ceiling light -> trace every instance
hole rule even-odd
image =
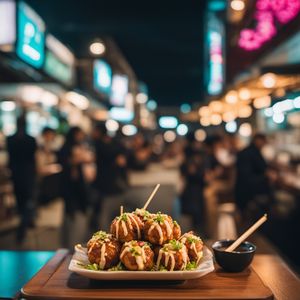
[[[45,105],[46,106],[50,106],[48,107],[54,106],[58,104],[59,100],[58,96],[48,91],[44,91],[41,95],[40,99],[41,103]]]
[[[185,103],[180,106],[180,111],[185,114],[190,112],[191,110],[191,105],[187,103]]]
[[[105,45],[103,44],[105,43],[99,42],[95,42],[90,45],[90,52],[95,55],[100,55],[104,53],[106,49]]]
[[[80,109],[83,110],[87,109],[89,106],[89,100],[84,96],[80,94],[73,91],[72,91],[65,93],[65,98],[74,105]]]
[[[251,123],[245,123],[241,124],[241,125],[239,129],[239,134],[244,137],[248,137],[251,136],[252,132],[252,128],[250,124]]]
[[[200,142],[204,141],[206,137],[206,133],[203,129],[199,129],[195,131],[194,135],[196,140]]]
[[[112,119],[110,119],[106,121],[105,124],[107,130],[113,132],[117,131],[119,128],[119,123],[116,121]]]
[[[284,122],[285,116],[284,118],[284,114],[280,113],[275,113],[277,114],[274,114],[272,118],[273,120],[276,124],[280,124]]]
[[[267,117],[272,117],[273,115],[273,108],[271,107],[264,109],[264,115]]]
[[[215,101],[210,102],[209,107],[211,110],[211,111],[219,113],[221,113],[223,108],[223,103],[220,101],[215,100]]]
[[[183,124],[179,124],[176,130],[178,135],[184,136],[188,133],[188,129],[187,125]]]
[[[237,91],[233,90],[232,90],[228,92],[225,97],[225,101],[228,103],[233,104],[237,102],[238,100],[238,96]]]
[[[156,110],[157,108],[157,102],[154,100],[149,100],[147,103],[147,108],[152,111]]]
[[[254,98],[253,105],[256,109],[260,109],[268,107],[271,105],[271,97],[269,96],[262,96],[264,97],[260,97],[255,99]]]
[[[200,122],[201,125],[205,127],[211,125],[211,122],[209,117],[201,117]]]
[[[294,107],[296,108],[300,108],[300,96],[299,96],[295,98],[294,101]]]
[[[11,101],[4,101],[0,103],[0,106],[1,110],[8,112],[10,111],[14,111],[16,107],[16,106],[15,102]]]
[[[146,103],[148,99],[148,96],[144,93],[138,93],[136,97],[136,99],[137,103],[142,104]]]
[[[137,127],[135,125],[129,124],[124,126],[123,125],[122,132],[125,136],[132,136],[136,134],[137,132]]]
[[[276,81],[276,75],[272,73],[267,73],[265,74],[261,77],[261,81],[264,87],[267,88],[271,88],[275,87],[277,79]]]
[[[176,133],[173,131],[169,130],[165,132],[163,136],[165,141],[170,143],[175,141],[176,137]]]
[[[237,128],[237,124],[236,121],[231,121],[227,123],[226,122],[225,128],[227,132],[232,133],[236,132]]]
[[[249,105],[245,105],[245,106],[240,107],[238,111],[238,117],[241,118],[246,118],[250,117],[252,113],[252,109]]]
[[[234,120],[235,118],[236,120],[236,115],[234,111],[230,110],[232,111],[229,111],[225,112],[222,116],[224,122],[229,122]]]
[[[220,125],[222,123],[222,119],[221,115],[217,114],[212,114],[211,118],[210,119],[211,124],[214,125]]]
[[[210,114],[210,110],[208,106],[202,106],[204,107],[200,107],[199,111],[199,115],[202,117],[208,117]]]
[[[178,124],[178,119],[176,117],[172,116],[164,116],[160,117],[158,121],[161,128],[166,128],[164,129],[172,128],[176,128]]]
[[[249,89],[247,88],[241,88],[238,93],[239,93],[239,97],[241,100],[245,100],[245,101],[250,99],[251,97],[251,93]]]
[[[240,0],[232,0],[231,3],[231,8],[236,11],[241,11],[245,8],[245,4],[244,1]]]

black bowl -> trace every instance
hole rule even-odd
[[[231,252],[226,252],[225,249],[231,245],[235,240],[221,240],[214,243],[212,247],[216,261],[224,270],[231,272],[240,272],[247,268],[251,263],[253,259],[256,249],[255,245],[247,241],[242,243],[235,251]]]

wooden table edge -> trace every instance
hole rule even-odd
[[[41,283],[44,286],[50,279],[53,275],[57,269],[66,258],[69,254],[69,250],[67,249],[58,249],[52,258],[34,275],[31,280],[28,281],[21,289],[21,295],[23,296],[34,297],[35,293],[39,299],[42,297],[37,295],[37,294],[40,290]],[[33,285],[34,287],[37,280],[39,274],[45,274],[47,275],[43,277],[42,283],[40,277],[38,280],[39,285],[35,286],[39,286],[37,290],[31,287]],[[30,287],[28,291],[28,286]]]

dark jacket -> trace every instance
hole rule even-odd
[[[11,171],[12,176],[12,180],[14,184],[15,192],[19,192],[26,198],[31,197],[33,192],[35,181],[36,176],[36,172],[35,153],[37,149],[37,146],[34,138],[26,134],[16,134],[7,138],[7,148],[9,155],[9,167]]]
[[[246,208],[247,204],[257,196],[262,195],[266,196],[270,195],[270,186],[266,174],[267,166],[266,162],[258,148],[256,148],[254,144],[250,144],[250,145],[240,152],[239,152],[237,156],[236,169],[236,177],[235,192],[236,200],[238,207],[242,210]]]

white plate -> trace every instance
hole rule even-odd
[[[76,273],[91,279],[100,280],[182,280],[193,279],[201,277],[213,271],[214,269],[213,258],[212,254],[209,249],[205,247],[203,251],[203,257],[197,269],[190,271],[125,271],[100,271],[88,270],[79,264],[85,265],[89,264],[88,258],[86,252],[86,248],[75,247],[75,252],[69,265],[69,270]]]

